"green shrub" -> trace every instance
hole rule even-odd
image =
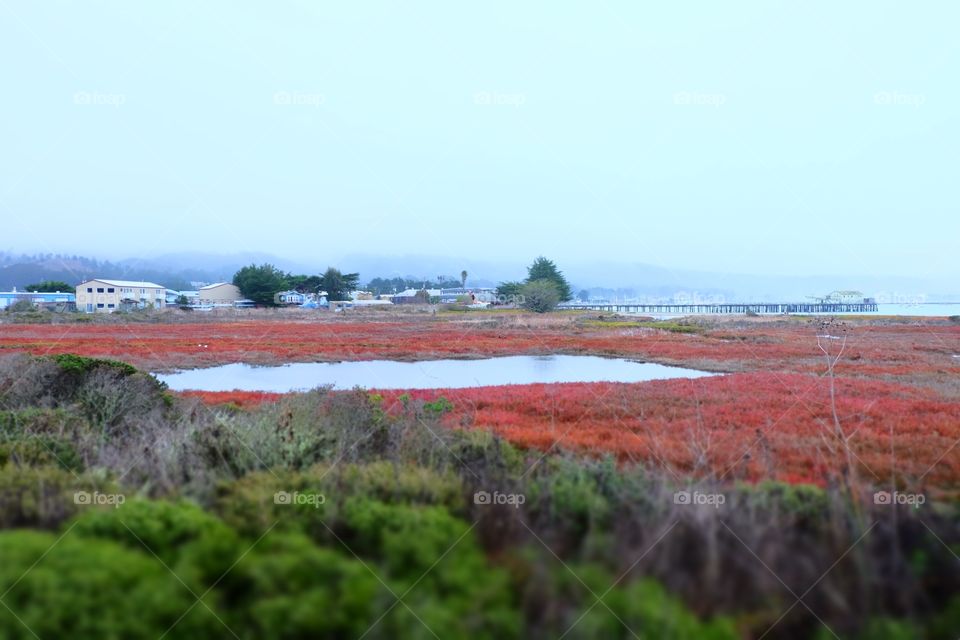
[[[767,481],[753,487],[746,485],[739,488],[744,492],[741,496],[750,503],[753,508],[760,508],[766,511],[777,512],[789,516],[792,520],[813,523],[822,522],[824,514],[830,512],[831,506],[830,498],[824,490],[813,485],[793,484],[783,482]]]
[[[216,517],[207,513],[197,505],[185,501],[173,502],[157,500],[146,500],[133,498],[116,508],[86,510],[75,521],[74,532],[80,535],[112,540],[136,550],[147,548],[171,566],[178,561],[183,550],[193,543],[216,538],[236,541],[237,537],[231,529]]]
[[[888,618],[874,618],[865,622],[860,632],[854,635],[839,634],[842,640],[914,640],[927,637],[913,622]],[[837,635],[837,629],[829,629],[820,623],[814,640],[822,640],[835,639]],[[954,640],[955,633],[948,636],[944,636],[944,640]]]
[[[125,376],[132,375],[137,373],[137,369],[131,365],[116,360],[93,358],[81,356],[73,354],[60,354],[49,357],[57,363],[63,371],[79,374],[88,373],[100,367],[106,367],[112,369]]]
[[[563,299],[562,293],[556,283],[550,280],[543,279],[539,279],[528,282],[520,287],[519,294],[522,298],[522,308],[538,313],[545,313],[554,310]]]
[[[0,411],[0,465],[11,463],[20,466],[37,466],[56,465],[66,470],[82,471],[85,465],[81,451],[89,439],[89,425],[83,420],[63,410],[41,409],[26,409],[18,411]]]
[[[75,503],[74,494],[78,491],[113,492],[114,488],[106,479],[86,474],[79,476],[55,466],[33,467],[8,464],[0,468],[0,528],[24,527],[55,528],[78,511],[79,506]]]
[[[516,636],[520,625],[520,616],[514,609],[506,573],[489,565],[467,523],[452,516],[442,507],[393,505],[356,497],[345,504],[340,525],[343,542],[359,555],[376,559],[384,578],[396,594],[410,593],[404,599],[423,621],[441,637],[499,638]],[[395,610],[396,614],[381,623],[392,632],[387,637],[403,635],[416,627],[417,620],[406,609]]]
[[[584,598],[585,607],[572,618],[571,625],[580,615],[584,616],[573,627],[567,637],[572,638],[668,638],[672,640],[738,640],[740,636],[731,621],[724,619],[704,622],[700,620],[678,600],[672,597],[656,582],[649,580],[639,580],[610,589],[617,579],[608,572],[595,567],[576,567],[572,570],[593,591]],[[601,595],[602,602],[598,604],[592,594]]]
[[[608,521],[610,514],[611,502],[605,498],[595,476],[584,466],[574,461],[560,458],[554,458],[540,463],[545,466],[529,485],[527,499],[530,508],[538,511],[556,527],[558,531],[564,531],[578,539],[592,528],[603,528]]]
[[[454,407],[453,403],[445,397],[441,396],[435,400],[430,402],[425,402],[423,405],[423,409],[428,412],[441,415],[453,411]]]
[[[301,533],[269,533],[230,570],[218,587],[225,604],[232,606],[231,626],[243,631],[248,638],[359,638],[387,608],[377,606],[386,591],[375,575],[346,551],[319,548]],[[409,631],[397,637],[412,637]]]
[[[318,539],[329,539],[329,532],[323,524],[335,524],[340,505],[354,497],[366,497],[403,505],[438,505],[456,509],[462,508],[463,492],[459,479],[451,473],[441,474],[422,467],[380,461],[368,464],[318,465],[303,472],[279,470],[253,473],[232,482],[222,484],[218,490],[215,509],[226,522],[247,535],[256,536],[273,522],[280,522],[280,528],[296,528]],[[316,506],[308,504],[275,504],[274,495],[280,491],[321,494],[326,502]]]
[[[0,636],[5,640],[45,638],[74,638],[79,640],[115,638],[155,640],[169,630],[165,638],[195,638],[218,637],[226,632],[204,606],[191,607],[196,599],[155,557],[127,549],[112,541],[81,538],[68,531],[61,537],[55,534],[30,531],[0,531],[0,547],[3,551],[3,560],[0,564],[0,588],[5,606],[0,608]]]

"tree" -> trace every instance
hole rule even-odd
[[[417,291],[414,297],[416,304],[429,304],[431,301],[429,293],[426,289],[422,289]]]
[[[344,274],[336,268],[329,267],[321,278],[321,288],[327,292],[327,299],[331,301],[335,301],[350,300],[349,294],[358,288],[359,278],[359,273],[352,273]]]
[[[426,286],[428,279],[424,278],[405,277],[382,278],[378,277],[370,280],[363,288],[370,291],[376,295],[387,293],[393,293],[407,289],[419,289]],[[441,277],[436,284],[440,288],[455,288],[462,285],[462,281],[446,277]]]
[[[526,282],[531,283],[538,280],[547,280],[554,283],[560,296],[560,301],[568,301],[573,298],[571,288],[569,284],[554,262],[540,255],[528,269],[528,276]]]
[[[51,281],[42,281],[38,283],[28,285],[24,288],[28,292],[68,292],[73,291],[75,287],[65,282],[57,280],[53,280]]]
[[[528,282],[521,287],[520,294],[523,300],[522,305],[524,308],[538,313],[544,313],[555,309],[561,300],[561,295],[556,283],[551,280],[545,279],[539,279]]]
[[[462,270],[460,275],[461,279],[461,288],[465,288],[465,284],[468,276],[468,272],[466,270]]]
[[[233,277],[233,284],[239,288],[243,296],[259,305],[268,306],[276,306],[275,294],[287,288],[287,280],[285,274],[271,264],[265,263],[259,266],[253,265],[241,268]]]
[[[502,304],[510,304],[517,301],[521,289],[524,285],[524,283],[515,281],[501,282],[497,288],[497,292],[498,302]]]
[[[577,297],[580,301],[585,302],[589,301],[589,297],[590,295],[588,290],[584,289],[579,291]]]
[[[319,289],[322,283],[322,277],[318,275],[302,275],[287,274],[287,287],[300,293],[316,293]]]

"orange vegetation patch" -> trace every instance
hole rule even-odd
[[[432,400],[442,396],[452,401],[455,410],[446,417],[449,426],[489,429],[516,444],[544,451],[563,449],[616,456],[621,461],[631,461],[664,468],[678,477],[712,474],[730,480],[754,481],[768,479],[823,484],[842,473],[849,458],[860,480],[872,485],[955,486],[960,476],[960,403],[943,401],[934,391],[890,383],[848,378],[836,379],[836,413],[846,446],[839,442],[827,377],[793,374],[755,373],[631,384],[605,383],[512,386],[407,392],[415,399]],[[385,406],[394,407],[401,392],[384,392]]]
[[[229,391],[212,392],[208,391],[194,391],[177,392],[180,396],[197,398],[209,405],[230,404],[246,408],[255,407],[268,402],[275,402],[285,394],[269,392]]]
[[[720,371],[769,371],[821,373],[825,366],[816,342],[817,327],[814,321],[718,325],[695,334],[677,333],[649,327],[615,325],[608,327],[567,321],[533,326],[522,318],[497,324],[464,320],[346,321],[298,322],[269,320],[197,323],[82,325],[0,325],[0,353],[22,351],[37,354],[71,353],[120,359],[149,370],[167,370],[240,362],[263,364],[300,361],[386,359],[430,359],[454,357],[486,357],[517,354],[582,353],[629,357]],[[918,376],[930,378],[960,376],[960,326],[919,320],[914,324],[850,324],[843,361],[845,375],[886,378]]]

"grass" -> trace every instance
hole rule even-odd
[[[644,328],[661,330],[673,333],[690,334],[703,333],[705,329],[702,325],[685,322],[669,321],[639,321],[611,320],[585,320],[583,325],[588,327],[597,328],[625,329],[626,328]]]

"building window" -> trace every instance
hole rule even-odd
[[[115,291],[115,289],[111,287],[107,289],[107,293],[114,293]]]
[[[98,303],[97,306],[97,308],[104,308],[104,303]]]
[[[110,308],[114,308],[116,306],[112,303],[111,303],[107,305],[109,309]]]
[[[100,287],[102,288],[97,288],[97,293],[104,293],[104,288]]]
[[[91,293],[93,292],[93,288],[92,287],[88,287],[87,289],[87,293]]]

